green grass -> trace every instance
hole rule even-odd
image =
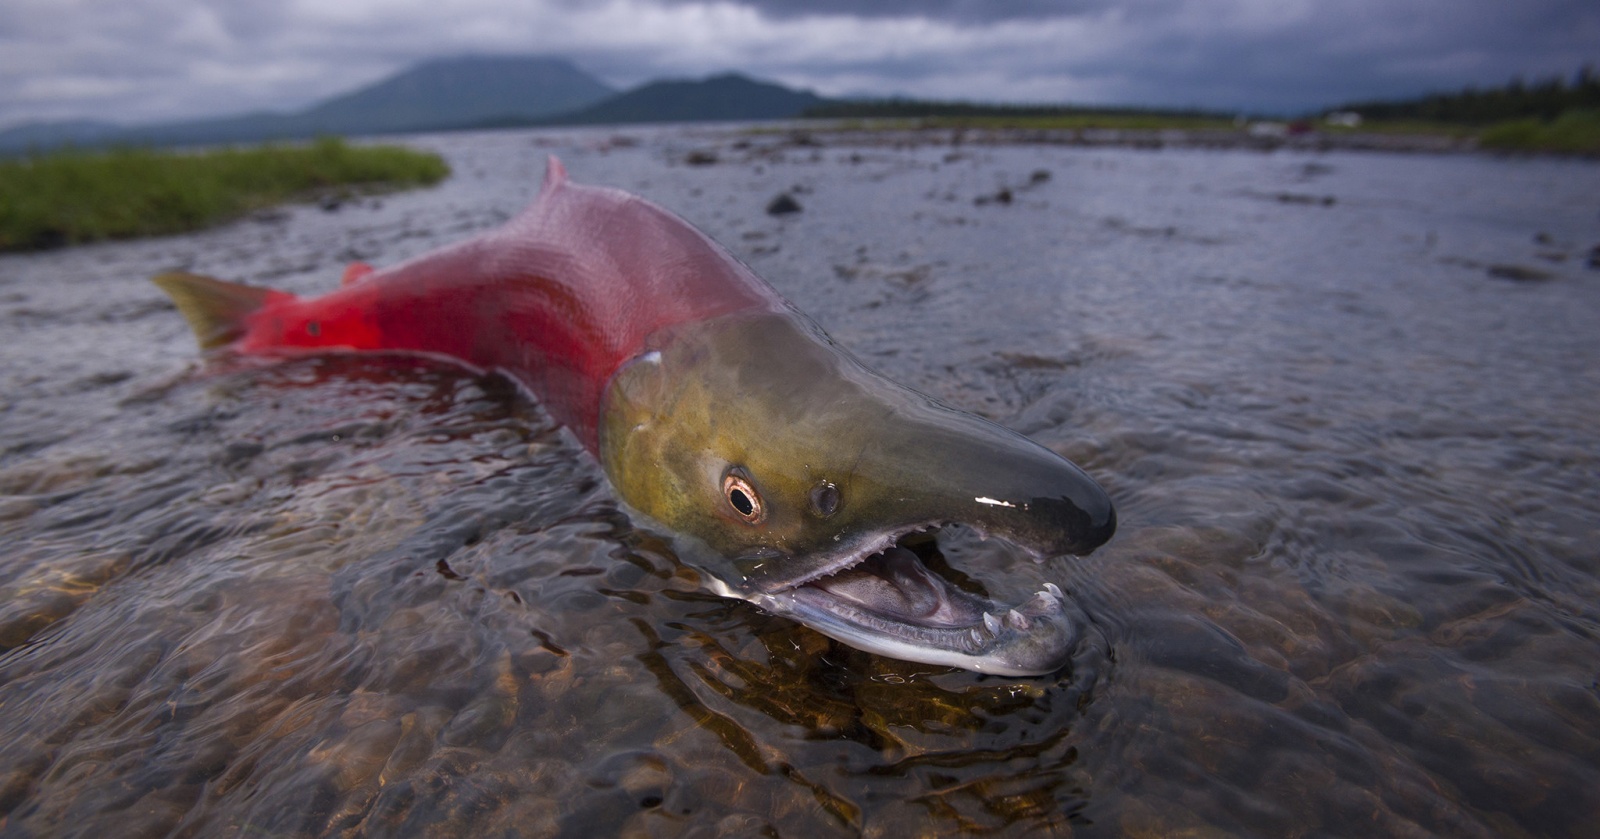
[[[1554,120],[1526,119],[1499,123],[1484,130],[1479,139],[1481,147],[1503,151],[1526,152],[1552,152],[1600,156],[1600,110],[1584,109],[1573,109],[1564,112]]]
[[[103,240],[181,233],[219,224],[271,205],[343,189],[379,190],[433,184],[449,174],[448,166],[436,155],[395,147],[355,147],[332,137],[308,145],[231,148],[195,153],[129,149],[106,152],[66,151],[0,161],[0,251],[31,250]]]
[[[1600,156],[1600,109],[1570,109],[1551,121],[1533,118],[1504,121],[1485,126],[1415,119],[1371,119],[1354,128],[1342,128],[1319,125],[1318,130],[1334,133],[1359,133],[1427,135],[1467,138],[1476,137],[1481,148],[1495,151],[1568,154]]]

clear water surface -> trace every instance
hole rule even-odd
[[[1587,264],[1600,239],[1600,166],[1564,160],[954,145],[944,135],[846,138],[678,129],[427,136],[406,141],[445,153],[457,175],[433,190],[271,213],[198,235],[0,258],[0,835],[781,836],[1588,836],[1600,814],[1600,272]],[[629,524],[591,459],[512,386],[431,361],[379,356],[200,365],[185,325],[146,278],[175,267],[306,293],[332,287],[348,259],[387,264],[497,224],[529,200],[548,152],[560,153],[576,179],[651,196],[723,241],[852,351],[895,379],[1019,429],[1089,468],[1118,499],[1120,535],[1095,555],[1018,570],[954,549],[956,570],[998,587],[1015,574],[1056,580],[1090,623],[1071,668],[1050,679],[1000,679],[876,658],[704,591],[661,537]],[[762,209],[784,191],[805,209],[775,218]]]

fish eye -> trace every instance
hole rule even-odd
[[[764,513],[760,497],[751,483],[742,475],[735,472],[731,472],[725,476],[723,483],[723,494],[729,505],[740,518],[750,524],[756,524],[762,520]]]
[[[837,486],[829,481],[823,480],[814,485],[810,492],[810,501],[813,512],[820,517],[827,518],[837,512],[841,499],[841,493]]]

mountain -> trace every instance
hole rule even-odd
[[[428,60],[389,78],[294,113],[263,113],[127,127],[88,121],[27,124],[0,132],[0,155],[67,145],[89,147],[117,145],[172,146],[254,142],[306,138],[325,134],[360,135],[511,126],[755,120],[792,118],[829,100],[731,72],[697,81],[656,81],[619,93],[561,58],[520,56],[478,56]]]
[[[823,104],[828,101],[807,91],[796,91],[776,84],[758,81],[736,73],[725,73],[701,81],[673,80],[652,82],[616,95],[589,107],[553,117],[543,121],[554,124],[595,124],[785,119],[799,116],[806,109]]]
[[[304,138],[325,134],[361,135],[449,129],[512,121],[529,122],[590,105],[616,92],[564,59],[532,56],[471,56],[426,61],[381,81],[292,113],[263,113],[127,127],[88,121],[30,123],[0,132],[0,153],[66,145],[97,146],[120,144],[167,146]]]

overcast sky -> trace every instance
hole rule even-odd
[[[881,0],[872,3],[841,0],[34,0],[0,0],[0,127],[33,120],[93,118],[132,123],[263,110],[291,110],[374,81],[423,58],[474,53],[535,53],[565,56],[610,84],[624,87],[660,77],[696,77],[732,69],[829,95],[898,94],[941,99],[1162,106],[1288,112],[1377,97],[1392,97],[1574,72],[1586,62],[1600,66],[1600,0]]]

